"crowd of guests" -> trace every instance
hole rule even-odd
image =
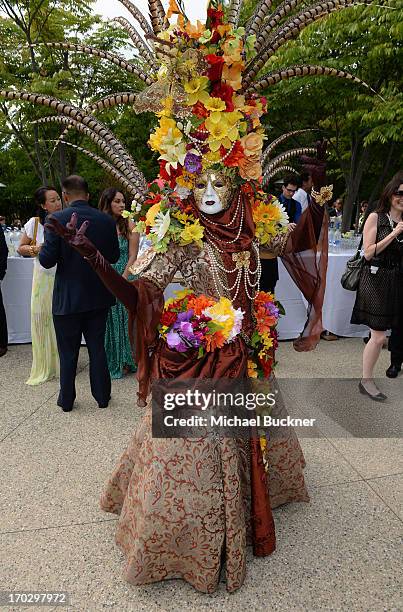
[[[139,236],[135,231],[133,223],[121,216],[126,207],[125,196],[116,188],[107,189],[101,194],[97,210],[89,205],[89,189],[85,180],[77,176],[67,177],[62,186],[62,197],[66,208],[62,211],[62,200],[56,189],[42,186],[34,195],[38,215],[28,220],[24,227],[18,251],[21,256],[34,258],[31,306],[32,367],[27,385],[38,385],[54,378],[60,373],[60,390],[58,405],[67,412],[72,410],[75,398],[75,378],[80,347],[83,337],[89,353],[91,390],[100,407],[107,407],[111,391],[111,379],[121,378],[125,373],[137,371],[129,341],[128,318],[126,310],[106,289],[87,263],[54,234],[45,231],[46,217],[51,214],[65,225],[74,211],[78,213],[80,223],[86,220],[90,222],[89,236],[116,270],[126,278],[130,277],[130,268],[138,256]],[[0,282],[0,357],[7,352],[7,323],[2,300]],[[0,234],[0,280],[5,276],[7,264],[7,249],[3,230]]]
[[[58,404],[65,412],[72,411],[76,395],[75,380],[79,352],[83,336],[89,353],[91,391],[100,407],[106,407],[110,400],[111,380],[136,371],[128,326],[128,316],[125,307],[112,296],[86,262],[57,235],[44,230],[46,217],[51,214],[65,227],[73,211],[77,213],[79,226],[89,220],[88,236],[118,273],[129,279],[134,279],[129,270],[139,255],[139,235],[135,232],[133,223],[122,216],[126,206],[124,194],[116,188],[106,189],[101,195],[97,209],[90,206],[88,185],[82,177],[72,175],[62,182],[62,197],[66,208],[62,211],[62,200],[56,189],[49,187],[39,188],[34,195],[39,213],[25,224],[19,248],[20,255],[35,258],[31,302],[32,366],[27,385],[37,385],[56,377],[60,370],[60,390]],[[388,330],[392,330],[389,342],[392,362],[386,373],[389,378],[396,378],[401,370],[403,361],[403,173],[399,172],[386,186],[374,211],[370,212],[367,201],[361,202],[358,226],[363,234],[364,261],[351,322],[355,324],[366,324],[370,329],[370,337],[365,346],[363,358],[363,375],[359,387],[361,392],[380,402],[387,398],[377,387],[373,378],[374,369]],[[279,198],[288,214],[291,224],[297,224],[311,201],[312,177],[309,173],[285,176]],[[1,291],[1,283],[7,270],[7,248],[3,231],[0,231],[0,357],[7,353],[7,325]],[[261,289],[274,293],[279,276],[277,258],[262,255]],[[328,209],[329,217],[342,217],[343,203],[339,197]]]

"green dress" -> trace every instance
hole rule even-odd
[[[112,379],[118,379],[123,377],[125,367],[133,373],[137,369],[134,361],[129,340],[128,323],[128,314],[126,309],[123,304],[117,301],[116,305],[111,307],[108,314],[105,341],[105,346],[109,370]],[[129,241],[122,235],[118,236],[120,252],[120,257],[118,262],[112,266],[119,274],[123,274],[128,262],[129,254]]]

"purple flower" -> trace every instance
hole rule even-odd
[[[188,346],[184,343],[182,339],[178,333],[174,331],[170,331],[167,335],[167,341],[168,347],[175,350],[179,352],[185,352],[188,350]]]
[[[268,314],[277,318],[279,317],[279,310],[273,302],[268,302],[266,303],[265,304],[266,309],[268,312]]]
[[[195,174],[200,174],[202,170],[202,158],[192,153],[187,152],[184,163],[185,167],[185,169],[190,173]]]

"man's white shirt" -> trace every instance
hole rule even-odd
[[[299,188],[294,195],[293,198],[301,204],[302,213],[305,211],[309,204],[308,194],[307,193],[304,189],[300,188]]]

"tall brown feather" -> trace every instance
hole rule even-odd
[[[242,7],[243,0],[232,0],[228,13],[228,23],[234,27],[235,28],[238,26],[241,7]]]
[[[268,72],[267,74],[263,75],[261,79],[250,86],[247,91],[250,92],[258,92],[263,90],[280,82],[296,77],[319,76],[330,76],[349,80],[365,87],[374,93],[376,93],[369,85],[357,77],[343,70],[317,65],[299,65]]]
[[[311,23],[328,15],[333,12],[341,10],[355,4],[357,0],[325,0],[309,8],[302,11],[285,22],[268,40],[266,39],[264,47],[254,59],[250,62],[245,71],[244,82],[247,85],[252,82],[255,77],[271,56],[284,44],[289,40],[297,37],[301,31]],[[363,2],[368,3],[373,0],[363,0]]]
[[[155,63],[156,59],[154,54],[145,42],[138,33],[136,29],[130,24],[130,22],[123,17],[117,17],[112,20],[122,26],[129,35],[134,45],[139,52],[142,58],[149,64],[151,68],[155,68]]]
[[[147,20],[138,8],[129,0],[117,0],[127,9],[142,28],[143,32],[146,34],[153,35],[153,31]]]
[[[135,66],[131,64],[119,56],[88,46],[71,43],[51,42],[47,43],[39,43],[39,45],[43,45],[47,47],[58,49],[66,49],[93,56],[110,61],[127,72],[135,75],[148,85],[150,85],[156,80]]]
[[[89,157],[95,160],[101,167],[112,175],[121,185],[129,194],[138,199],[141,200],[146,198],[146,193],[142,191],[122,174],[111,164],[99,156],[91,152],[84,148],[69,142],[63,143],[85,154]]]

